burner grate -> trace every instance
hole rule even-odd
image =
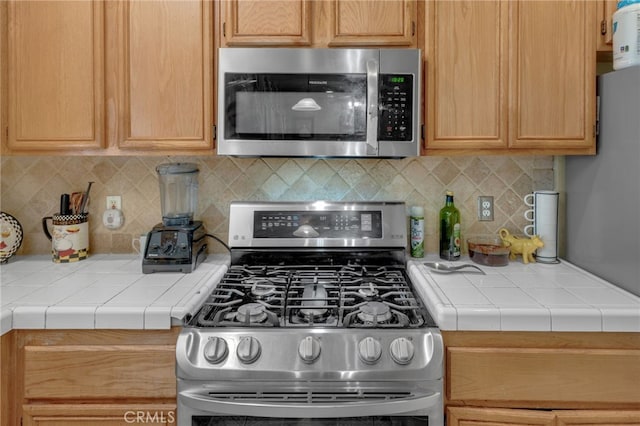
[[[190,325],[206,327],[223,326],[256,327],[339,327],[362,328],[403,328],[424,326],[428,314],[414,295],[404,269],[399,267],[373,266],[348,264],[344,265],[250,266],[246,265],[233,265],[208,298]]]

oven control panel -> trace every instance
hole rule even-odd
[[[414,380],[418,375],[438,379],[442,378],[443,347],[441,335],[437,329],[402,330],[394,329],[351,330],[341,329],[300,329],[295,331],[267,328],[249,331],[245,329],[209,329],[187,328],[179,336],[177,354],[178,371],[181,377],[192,376],[200,381],[210,377],[217,380],[238,379],[240,372],[248,372],[251,378],[257,380],[273,377],[273,372],[278,371],[282,379],[322,380],[348,377],[354,380]]]
[[[270,211],[254,211],[254,238],[377,238],[381,238],[383,229],[382,222],[382,211],[284,211],[272,210]]]

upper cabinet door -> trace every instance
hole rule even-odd
[[[225,46],[288,46],[311,47],[353,46],[381,46],[416,47],[416,23],[417,9],[416,0],[249,0],[227,0],[220,3],[222,22],[221,37]]]
[[[8,108],[9,124],[8,147],[13,151],[77,151],[100,148],[104,140],[104,116],[103,31],[104,5],[101,1],[11,1],[8,5]]]
[[[547,2],[522,0],[510,3],[512,27],[510,94],[510,136],[511,146],[517,148],[572,149],[595,150],[596,33],[592,30],[596,24],[596,2],[573,0]]]
[[[426,30],[427,104],[427,149],[499,149],[507,147],[507,124],[508,30],[508,2],[498,1],[455,1],[443,0],[426,3],[429,25]]]
[[[617,9],[618,0],[599,0],[597,14],[598,14],[597,39],[597,48],[598,52],[605,52],[610,53],[612,52],[613,38],[612,15]]]
[[[322,23],[323,18],[327,20],[325,24],[316,28],[315,43],[329,46],[383,46],[416,47],[416,0],[330,0],[314,2],[319,9],[314,14],[314,22]],[[326,14],[321,8],[328,8]]]
[[[221,14],[223,19],[222,28],[222,36],[225,46],[261,45],[311,46],[311,0],[227,0],[221,2],[222,9]]]
[[[138,149],[146,151],[168,150],[211,149],[213,145],[212,129],[213,123],[213,74],[212,69],[213,35],[213,14],[211,1],[164,1],[133,0],[120,3],[118,34],[117,40],[121,43],[114,51],[113,61],[117,63],[119,112],[118,116],[117,143],[121,149]]]

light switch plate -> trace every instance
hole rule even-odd
[[[493,196],[478,196],[478,221],[494,221],[494,200]]]

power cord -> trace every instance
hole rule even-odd
[[[207,232],[206,236],[214,239],[218,242],[223,246],[230,252],[230,248],[226,243],[216,236],[211,234],[208,234]]]

